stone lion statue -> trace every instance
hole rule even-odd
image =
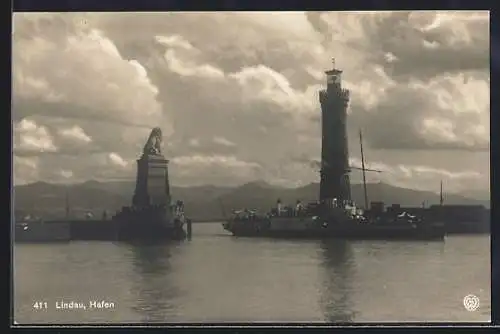
[[[161,129],[158,127],[154,127],[156,128],[153,128],[145,145],[143,151],[144,154],[155,155],[161,155],[162,133]]]

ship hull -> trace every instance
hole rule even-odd
[[[341,229],[334,231],[304,230],[306,231],[289,231],[285,230],[279,231],[254,231],[247,229],[234,229],[230,231],[234,236],[245,237],[258,237],[282,239],[316,239],[320,240],[325,239],[365,240],[432,240],[443,241],[446,236],[438,231],[417,231],[382,229],[374,229],[359,231],[361,230]]]
[[[266,222],[228,222],[224,224],[224,228],[235,236],[244,237],[259,237],[289,239],[335,239],[358,240],[431,240],[442,241],[445,237],[445,228],[441,225],[431,225],[418,227],[406,226],[378,226],[374,224],[341,224],[315,225],[305,220],[300,221],[288,220],[283,220],[278,224],[274,224],[270,221]]]

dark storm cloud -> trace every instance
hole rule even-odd
[[[467,27],[452,24],[453,19],[445,14],[433,13],[424,18],[422,13],[415,13],[404,12],[386,17],[377,22],[377,29],[367,22],[365,30],[368,34],[367,38],[371,42],[374,49],[378,47],[378,52],[373,52],[374,62],[383,65],[387,73],[397,81],[405,81],[417,78],[424,80],[447,73],[459,73],[469,71],[489,71],[489,22],[486,12],[482,15],[473,14],[463,19],[468,21]]]
[[[380,99],[375,108],[368,111],[356,105],[353,106],[352,117],[351,121],[360,124],[366,124],[364,131],[368,142],[371,148],[380,149],[398,149],[441,150],[451,149],[456,150],[489,151],[489,130],[482,125],[488,122],[483,119],[489,117],[485,113],[475,109],[475,103],[468,103],[467,90],[455,96],[463,95],[466,99],[456,101],[454,106],[451,101],[443,102],[443,98],[439,91],[434,95],[430,95],[425,92],[432,87],[398,85],[390,87]],[[476,89],[486,89],[487,87],[476,88],[474,83],[471,83],[471,94]],[[482,102],[488,103],[486,99]]]
[[[85,122],[94,121],[110,124],[149,129],[157,124],[155,120],[141,119],[133,119],[127,118],[122,114],[117,114],[113,112],[115,110],[93,108],[95,107],[78,105],[70,102],[59,101],[49,102],[31,98],[14,100],[12,106],[13,110],[12,117],[14,121],[19,121],[25,118],[43,116],[62,119],[72,119]]]

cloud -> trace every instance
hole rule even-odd
[[[383,51],[392,53],[398,61],[386,63],[386,67],[391,75],[398,78],[403,77],[411,77],[416,72],[425,77],[430,77],[446,73],[450,74],[467,71],[489,71],[489,53],[484,51],[489,50],[489,12],[464,12],[417,12],[406,15],[394,16],[381,24],[385,27],[377,32],[387,32],[391,29],[390,25],[394,24],[397,28],[393,37],[380,44]],[[380,39],[371,39],[374,43],[387,36],[379,33],[374,33]]]
[[[87,156],[83,159],[77,155],[56,155],[54,159],[50,159],[45,156],[31,156],[27,157],[17,156],[14,157],[14,174],[16,184],[28,183],[42,180],[45,182],[83,182],[89,180],[99,180],[114,181],[116,180],[133,182],[135,177],[134,165],[130,164],[128,160],[115,153],[95,153]]]
[[[136,59],[124,59],[112,41],[97,29],[79,29],[74,26],[75,30],[63,37],[63,31],[56,32],[59,38],[55,38],[50,27],[55,23],[44,18],[42,14],[15,15],[14,26],[26,24],[32,20],[44,20],[45,24],[33,29],[32,35],[21,35],[14,32],[13,39],[13,90],[15,99],[46,103],[47,109],[34,108],[23,112],[39,114],[43,109],[49,115],[71,117],[97,117],[111,121],[127,120],[130,124],[150,126],[159,120],[162,107],[156,99],[158,90],[151,82],[145,69]],[[70,104],[88,111],[86,115],[75,115],[75,108],[50,108],[49,105],[59,103]],[[51,71],[45,70],[51,67]]]
[[[350,125],[366,128],[368,142],[373,148],[388,149],[446,149],[489,150],[489,53],[489,16],[487,12],[405,12],[387,13],[347,13],[341,15],[330,13],[309,13],[308,18],[332,49],[340,46],[348,52],[339,54],[340,61],[345,67],[346,88],[351,89]],[[363,67],[356,66],[353,62],[363,63]],[[350,62],[347,57],[354,58]]]
[[[173,159],[172,162],[178,165],[183,166],[194,166],[198,167],[201,166],[214,165],[218,165],[237,168],[258,168],[259,164],[255,163],[247,162],[239,160],[233,156],[218,156],[220,155],[212,156],[208,156],[197,155],[193,156],[180,156]]]
[[[488,188],[489,178],[480,171],[464,169],[454,165],[451,169],[433,167],[432,165],[405,164],[399,163],[390,164],[379,161],[365,161],[365,176],[368,183],[374,183],[382,182],[396,186],[414,189],[438,191],[440,182],[443,181],[448,187],[447,191],[456,192],[465,192],[475,189],[483,191]],[[320,159],[306,154],[292,156],[287,162],[283,162],[283,167],[276,177],[282,183],[302,185],[311,182],[311,177],[318,175],[321,167]],[[352,168],[350,174],[352,183],[358,183],[362,182],[362,163],[360,158],[356,157],[349,158],[349,164]],[[309,176],[302,180],[293,179],[296,174],[289,172],[293,170],[301,170],[303,175]]]
[[[217,136],[213,138],[213,142],[220,145],[225,146],[232,147],[236,146],[236,144],[223,137],[222,137]]]
[[[409,165],[399,164],[394,166],[390,166],[381,162],[365,162],[365,168],[377,171],[381,173],[402,173],[403,176],[410,178],[414,176],[419,177],[423,175],[428,175],[432,177],[442,177],[452,179],[476,179],[481,177],[481,173],[474,171],[461,171],[453,172],[445,169],[419,165]],[[356,168],[362,168],[361,160],[357,158],[350,158],[350,165]]]
[[[56,152],[57,148],[54,143],[52,135],[48,131],[46,127],[40,126],[35,122],[27,119],[23,119],[14,126],[14,150],[29,152],[43,153],[44,152]]]
[[[194,147],[198,147],[200,144],[199,140],[197,138],[193,138],[189,140],[188,145]]]
[[[350,144],[362,127],[367,148],[379,161],[412,150],[415,158],[404,166],[421,166],[454,172],[461,158],[467,172],[471,161],[487,161],[489,145],[489,16],[480,12],[418,12],[322,13],[281,12],[194,13],[87,13],[15,14],[14,19],[13,54],[13,117],[16,122],[26,119],[45,129],[56,150],[37,154],[39,177],[61,179],[60,170],[73,171],[73,179],[124,177],[134,178],[133,161],[140,153],[152,126],[161,126],[165,137],[165,155],[172,160],[172,183],[241,183],[256,177],[283,184],[294,181],[305,183],[317,180],[318,174],[309,166],[290,164],[291,157],[302,154],[320,156],[320,116],[318,92],[325,84],[324,70],[330,68],[332,55],[343,72],[343,86],[351,91],[348,127]],[[126,165],[110,161],[113,153],[120,157]],[[483,175],[486,181],[485,171],[479,165],[469,167]],[[386,164],[397,171],[401,159]],[[448,161],[438,158],[445,153],[457,157]]]
[[[110,160],[112,163],[121,167],[126,167],[128,164],[120,155],[114,152],[113,152],[108,155],[108,156]]]
[[[35,182],[39,180],[39,162],[37,158],[30,158],[14,156],[13,159],[13,183],[17,185],[18,184],[25,184]]]
[[[414,189],[439,191],[439,185],[441,181],[453,185],[447,189],[453,192],[461,191],[465,192],[471,189],[478,189],[478,181],[480,189],[484,190],[485,179],[482,173],[472,170],[467,170],[459,169],[451,170],[424,165],[418,165],[400,164],[390,165],[380,162],[365,162],[365,168],[373,170],[365,173],[368,182],[383,182],[398,186]],[[362,168],[361,160],[357,158],[350,158],[350,165],[357,168]],[[360,180],[361,171],[355,170],[351,173],[355,179]],[[374,170],[381,172],[372,172]]]
[[[386,164],[379,162],[366,162],[365,160],[365,169],[367,169],[378,172],[382,173],[389,172],[393,172],[394,169],[390,166]],[[353,167],[353,169],[362,169],[362,163],[361,159],[360,159],[352,157],[349,160],[349,166]]]
[[[171,36],[157,36],[156,40],[163,46],[167,48],[163,56],[163,60],[168,70],[185,79],[184,84],[189,77],[199,83],[203,82],[211,95],[216,91],[228,93],[220,102],[224,101],[228,105],[232,104],[257,103],[267,103],[274,108],[268,109],[272,112],[285,112],[291,115],[298,112],[313,112],[316,104],[315,95],[319,86],[315,84],[304,91],[293,89],[289,81],[284,75],[269,67],[261,64],[254,66],[245,66],[233,72],[226,72],[217,64],[208,63],[204,58],[204,50],[197,49],[190,43],[177,35]]]
[[[191,43],[190,43],[181,36],[177,35],[174,35],[170,36],[156,36],[155,38],[157,42],[168,47],[180,48],[183,49],[190,50],[194,49],[194,48]]]
[[[473,171],[467,171],[451,172],[447,170],[441,169],[437,169],[432,167],[426,166],[415,166],[408,168],[403,165],[400,165],[400,169],[403,168],[417,174],[434,174],[446,177],[452,179],[457,179],[455,178],[464,179],[477,179],[481,177],[480,173]]]
[[[123,57],[113,41],[107,37],[103,31],[86,23],[82,14],[45,14],[33,13],[23,14],[15,13],[14,18],[13,49],[13,119],[21,122],[35,119],[42,129],[51,129],[51,140],[57,144],[51,146],[47,137],[42,150],[51,152],[50,159],[56,159],[55,154],[98,154],[104,151],[124,150],[123,144],[138,146],[142,140],[142,134],[151,127],[161,125],[166,137],[171,134],[173,125],[157,98],[158,88],[152,83],[144,66],[134,59]],[[26,154],[27,140],[31,140],[31,150],[34,155],[34,141],[22,134],[20,154]],[[16,127],[14,133],[19,131]]]
[[[61,176],[67,179],[71,179],[73,176],[73,172],[71,171],[65,170],[61,170],[60,172]]]
[[[190,156],[179,156],[172,159],[171,172],[175,173],[178,184],[183,184],[187,183],[192,185],[213,184],[219,184],[234,185],[258,179],[258,174],[261,169],[260,163],[245,161],[239,159],[234,156],[216,155],[192,155]]]
[[[407,85],[393,85],[379,96],[377,104],[367,108],[354,104],[352,117],[360,123],[365,123],[365,132],[369,145],[373,148],[398,149],[434,149],[489,150],[489,85],[486,81],[472,78],[465,82],[463,73],[452,77],[444,77],[432,80],[426,83],[414,82]]]
[[[340,43],[355,50],[363,51],[365,58],[372,63],[383,65],[388,74],[398,80],[416,78],[427,79],[447,73],[453,73],[467,71],[489,71],[489,13],[485,11],[461,11],[457,12],[449,11],[426,11],[408,12],[400,11],[397,12],[351,13],[339,14],[329,13],[309,14],[308,18],[315,17],[311,22],[318,21],[314,25],[319,34],[326,38],[326,43],[330,46]]]
[[[87,135],[81,127],[75,125],[74,127],[59,130],[59,134],[64,137],[86,143],[90,143],[93,139]]]

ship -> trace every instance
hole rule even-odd
[[[346,126],[347,107],[349,100],[349,91],[341,87],[341,70],[335,68],[335,61],[333,69],[325,72],[327,77],[327,90],[321,90],[319,96],[322,112],[322,147],[319,200],[305,205],[298,201],[295,207],[289,206],[282,208],[279,198],[275,208],[265,213],[245,209],[237,210],[223,223],[223,228],[236,236],[254,237],[328,239],[374,239],[389,240],[393,239],[416,240],[444,240],[446,234],[443,222],[426,220],[422,217],[406,212],[395,213],[387,210],[382,206],[368,208],[368,200],[365,171],[382,172],[365,168],[362,135],[361,129],[359,133],[363,178],[365,205],[365,211],[358,207],[351,199],[349,172],[355,167],[349,166]]]
[[[316,202],[306,205],[304,209],[292,209],[288,207],[282,210],[279,204],[277,209],[261,214],[253,210],[236,210],[223,224],[224,229],[230,232],[235,236],[246,237],[262,237],[296,239],[334,239],[357,240],[444,240],[446,233],[444,224],[427,221],[422,218],[406,212],[397,214],[386,211],[368,214],[357,208],[354,203],[347,203],[335,207],[329,206],[325,203]]]
[[[108,220],[106,212],[101,219],[94,219],[92,214],[88,213],[86,219],[71,219],[69,204],[68,193],[66,193],[66,219],[52,220],[34,219],[15,222],[14,237],[14,242],[48,242],[82,240],[103,240],[133,242],[145,242],[175,240],[182,240],[189,236],[183,228],[187,223],[189,231],[191,222],[184,214],[184,203],[178,199],[173,205],[170,193],[168,170],[168,162],[161,153],[162,133],[160,128],[153,128],[145,145],[141,156],[137,161],[137,171],[136,186],[132,201],[132,205],[123,207]]]

